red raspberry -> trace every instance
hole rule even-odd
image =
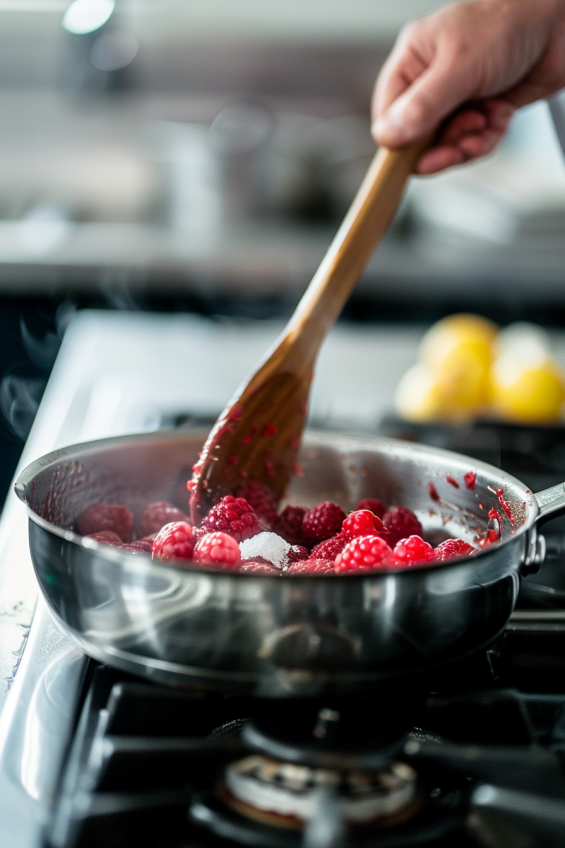
[[[270,530],[277,520],[277,497],[267,486],[257,481],[252,480],[239,487],[236,494],[238,498],[243,498],[250,504],[258,518],[265,528]]]
[[[336,503],[328,501],[324,501],[315,506],[305,514],[302,524],[302,531],[306,540],[312,543],[317,543],[326,540],[340,532],[341,527],[346,515],[342,508]]]
[[[309,552],[307,548],[303,546],[299,545],[293,545],[287,554],[286,559],[286,563],[289,564],[307,559],[309,556]]]
[[[393,553],[394,558],[399,565],[410,565],[416,563],[423,563],[428,562],[434,559],[434,551],[433,547],[418,535],[411,535],[410,537],[400,540],[394,548]]]
[[[153,559],[159,559],[164,561],[175,560],[191,560],[195,544],[195,537],[191,525],[186,522],[172,522],[162,527],[153,541],[151,551]]]
[[[356,537],[346,545],[335,561],[335,568],[337,573],[362,570],[378,569],[389,565],[392,552],[389,546],[380,536],[370,535],[371,536]]]
[[[390,509],[386,512],[383,518],[384,527],[389,531],[390,537],[386,541],[392,546],[402,539],[415,535],[421,536],[423,531],[422,526],[418,519],[412,510],[404,506],[398,506]]]
[[[319,558],[309,558],[292,564],[286,573],[292,576],[301,575],[306,575],[319,574],[326,575],[335,573],[333,561]]]
[[[463,540],[459,539],[448,539],[436,547],[434,551],[434,559],[438,561],[443,561],[457,557],[467,556],[477,551],[475,548]]]
[[[218,567],[225,569],[236,570],[241,562],[241,556],[239,547],[234,538],[226,533],[216,531],[205,535],[198,541],[194,549],[194,561],[200,564]]]
[[[239,570],[242,573],[276,575],[280,575],[281,571],[269,563],[256,561],[247,561],[242,564]]]
[[[235,498],[228,494],[215,505],[201,523],[201,528],[210,533],[220,531],[232,536],[238,542],[249,538],[262,531],[254,510],[244,498]]]
[[[275,525],[275,531],[290,544],[302,545],[305,540],[302,531],[302,525],[303,519],[307,511],[305,508],[298,506],[287,506],[280,515]]]
[[[360,536],[373,535],[383,530],[383,524],[379,517],[378,517],[369,510],[365,509],[361,510],[357,510],[349,514],[342,524],[342,531],[347,538],[350,539]]]
[[[86,535],[85,538],[89,538],[101,543],[113,546],[122,546],[123,542],[118,534],[110,530],[106,530],[91,534]]]
[[[160,531],[163,526],[172,522],[189,521],[188,517],[180,510],[171,503],[163,501],[159,501],[148,505],[144,510],[139,521],[140,536],[147,536]]]
[[[386,507],[380,500],[373,498],[367,498],[359,501],[355,508],[356,511],[361,510],[368,510],[370,511],[379,518],[382,519],[386,511]]]
[[[328,559],[333,562],[349,541],[343,532],[338,534],[325,541],[320,543],[313,548],[310,556],[315,559]]]
[[[79,518],[77,524],[77,531],[85,537],[103,531],[112,531],[118,534],[122,542],[129,542],[133,539],[134,531],[134,517],[132,512],[125,506],[118,504],[109,504],[97,503],[88,507]]]

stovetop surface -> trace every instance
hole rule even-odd
[[[213,789],[226,764],[248,753],[247,718],[260,722],[266,706],[254,700],[167,690],[104,668],[85,658],[53,624],[40,600],[20,670],[14,677],[36,597],[25,537],[25,516],[10,502],[2,517],[0,586],[4,600],[17,599],[1,618],[20,634],[4,641],[15,653],[0,660],[9,671],[10,695],[0,716],[0,843],[15,848],[80,848],[88,847],[190,848],[240,843],[321,848],[347,844],[332,800],[321,796],[315,823],[300,834],[250,821],[219,801]],[[565,522],[556,519],[544,528],[550,554],[540,573],[523,581],[518,606],[504,635],[489,651],[427,679],[424,688],[405,692],[415,709],[396,755],[420,773],[424,807],[403,825],[347,836],[349,845],[507,846],[550,846],[563,844],[565,795],[561,765],[565,720]],[[206,423],[215,417],[217,400],[235,387],[226,372],[211,390],[206,369],[184,395],[176,389],[186,361],[205,345],[202,361],[218,369],[220,341],[230,346],[238,334],[229,329],[206,336],[198,321],[150,321],[143,315],[121,323],[115,317],[81,316],[66,339],[23,461],[63,444],[151,427]],[[383,434],[418,440],[466,453],[508,470],[537,492],[565,479],[565,432],[560,428],[518,428],[484,422],[461,429],[418,427],[381,416],[390,400],[389,390],[417,345],[418,332],[384,333],[373,347],[369,332],[329,340],[313,409],[313,425],[355,429],[351,419],[352,398],[380,358],[387,363],[385,383],[360,405],[358,430]],[[277,332],[267,329],[232,358],[241,374]],[[363,363],[355,386],[337,366],[350,351],[354,361]],[[135,380],[142,354],[148,362],[144,383]],[[339,703],[315,704],[338,713]],[[376,702],[375,721],[383,720]]]

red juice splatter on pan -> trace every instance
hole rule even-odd
[[[504,496],[504,490],[502,487],[497,489],[489,485],[486,487],[497,496],[498,500],[506,515],[512,524],[515,524],[515,517],[510,508]]]
[[[433,501],[438,502],[440,501],[440,497],[435,486],[431,481],[429,484],[428,482],[428,492],[430,497]]]
[[[465,485],[468,490],[474,490],[476,482],[476,476],[477,476],[476,472],[467,472],[464,476]]]

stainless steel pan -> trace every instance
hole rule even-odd
[[[171,498],[181,478],[186,479],[206,434],[181,432],[118,438],[65,448],[34,462],[19,475],[15,490],[29,510],[31,553],[39,584],[59,624],[91,656],[125,670],[171,684],[249,691],[265,696],[304,695],[365,690],[394,675],[417,672],[457,659],[490,644],[505,627],[516,601],[520,576],[538,568],[543,560],[543,540],[536,531],[541,519],[565,510],[564,485],[534,495],[517,480],[488,465],[457,454],[389,439],[307,434],[301,456],[304,475],[293,480],[287,499],[306,506],[331,497],[351,509],[360,497],[371,496],[412,507],[428,532],[471,538],[486,532],[490,508],[496,508],[501,516],[499,540],[469,559],[383,574],[299,577],[217,573],[192,568],[162,566],[145,555],[136,555],[85,540],[70,529],[84,508],[94,502],[122,502],[136,511],[152,501]],[[474,490],[466,489],[462,476],[469,471],[478,472]],[[501,490],[513,520],[502,510],[496,490]],[[439,503],[429,496],[430,482],[440,495]],[[447,475],[459,482],[458,489],[446,480]]]

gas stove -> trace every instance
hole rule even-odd
[[[0,844],[16,848],[86,848],[90,846],[168,848],[243,845],[318,848],[365,846],[562,846],[565,829],[565,579],[561,576],[565,545],[565,526],[557,520],[546,527],[550,555],[539,575],[524,582],[518,605],[504,634],[489,650],[421,680],[390,683],[368,697],[281,702],[166,688],[119,673],[85,657],[55,626],[37,592],[27,549],[26,518],[10,496],[0,523],[0,664],[6,690],[0,694]],[[62,444],[122,433],[213,421],[230,394],[280,329],[275,323],[241,326],[186,317],[82,313],[71,324],[23,456],[22,465]],[[411,427],[387,417],[395,382],[413,358],[421,331],[412,327],[370,327],[342,325],[331,334],[322,353],[313,394],[312,417],[317,426],[403,436],[470,453],[512,472],[535,490],[563,481],[563,431],[500,427],[488,422],[463,430]]]

